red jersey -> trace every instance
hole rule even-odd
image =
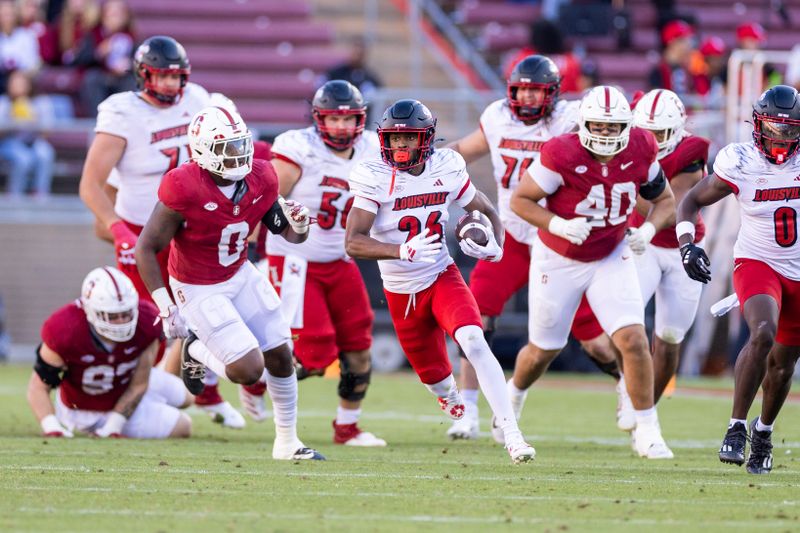
[[[254,159],[252,170],[243,180],[247,190],[237,203],[225,196],[208,172],[191,161],[171,171],[165,175],[158,192],[159,200],[166,206],[182,215],[185,221],[174,236],[169,257],[168,268],[170,276],[184,283],[202,285],[221,283],[231,278],[239,269],[247,257],[247,238],[278,198],[278,179],[271,164],[265,160]]]
[[[161,338],[162,330],[160,324],[153,325],[158,314],[156,305],[140,299],[137,326],[133,337],[128,341],[115,344],[111,352],[107,351],[92,331],[84,311],[77,300],[54,312],[43,324],[41,332],[42,341],[62,358],[66,365],[66,371],[60,386],[60,398],[64,405],[72,409],[110,412],[127,388],[141,353],[154,342]]]
[[[606,163],[601,163],[582,145],[577,133],[565,134],[547,141],[542,147],[540,164],[553,175],[560,174],[561,182],[546,199],[548,209],[559,217],[570,219],[581,216],[589,218],[592,225],[591,233],[583,244],[576,245],[543,229],[539,229],[539,237],[544,244],[559,254],[572,259],[588,262],[599,260],[609,255],[623,239],[629,216],[634,207],[640,186],[648,182],[649,169],[656,160],[658,148],[654,137],[651,133],[632,127],[628,146]],[[546,191],[554,187],[543,186]]]
[[[705,166],[708,160],[709,141],[701,137],[689,136],[680,141],[673,152],[672,152],[659,161],[665,174],[670,181],[676,176],[688,168],[699,164],[704,170],[705,176]],[[679,248],[674,224],[656,233],[651,242],[653,245],[665,248]],[[704,237],[706,229],[701,215],[699,213],[695,222],[696,232],[694,243],[698,242]],[[646,218],[634,209],[629,222],[631,227],[640,227],[644,222]]]

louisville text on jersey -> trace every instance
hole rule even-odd
[[[513,139],[502,138],[499,143],[499,149],[506,149],[530,152],[539,152],[544,143],[540,141]]]
[[[427,193],[409,196],[395,199],[393,211],[397,211],[445,204],[448,193],[446,192],[436,192],[434,193]]]
[[[779,187],[781,188],[760,189],[756,189],[753,200],[757,202],[794,200],[800,199],[800,187]]]
[[[182,136],[187,135],[189,124],[171,127],[151,133],[151,144],[153,144],[163,140]]]
[[[348,181],[345,179],[335,177],[327,176],[323,176],[322,180],[319,185],[331,187],[349,191],[350,189]]]

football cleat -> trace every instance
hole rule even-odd
[[[241,405],[250,418],[257,422],[261,422],[267,419],[270,414],[266,407],[264,388],[261,393],[257,395],[256,386],[239,386],[239,396]]]
[[[293,461],[302,460],[325,460],[325,457],[314,449],[306,447],[301,441],[297,440],[290,446],[280,446],[276,438],[273,447],[273,451],[272,453],[273,459],[280,460],[289,460]]]
[[[450,439],[455,440],[463,439],[468,440],[473,440],[478,438],[479,432],[479,413],[477,405],[469,403],[465,403],[465,415],[459,420],[455,420],[447,431],[447,435]]]
[[[665,442],[657,425],[646,426],[638,425],[634,430],[633,442],[635,445],[636,451],[640,457],[644,457],[650,459],[672,459],[674,455]]]
[[[440,408],[451,418],[455,420],[461,419],[464,415],[465,407],[465,403],[460,393],[457,388],[453,388],[446,397],[439,397],[437,398]]]
[[[246,423],[244,418],[227,400],[219,403],[207,405],[198,405],[199,408],[205,411],[210,415],[214,422],[226,427],[234,429],[241,429],[245,427]]]
[[[492,416],[491,423],[491,433],[493,438],[497,443],[501,444],[505,444],[504,432],[503,432],[502,428],[497,425],[495,416]]]
[[[192,342],[197,340],[195,333],[190,331],[189,336],[183,340],[181,351],[181,377],[185,386],[190,393],[196,396],[203,392],[205,385],[204,380],[206,373],[206,367],[189,354],[189,348]]]
[[[636,425],[634,409],[626,388],[624,378],[621,378],[616,385],[616,390],[618,397],[618,401],[616,415],[618,429],[628,432],[633,431]]]
[[[519,464],[529,462],[534,460],[536,454],[535,449],[521,438],[520,439],[507,445],[506,448],[514,464]]]
[[[350,424],[337,424],[335,420],[333,421],[334,435],[333,439],[334,443],[348,446],[367,447],[384,447],[387,445],[386,441],[377,437],[373,433],[362,431],[356,423]]]
[[[756,431],[756,424],[758,416],[750,423],[750,451],[747,460],[746,470],[752,474],[769,474],[772,468],[773,459],[772,450],[773,446],[771,440],[772,432],[768,431]]]
[[[719,453],[719,460],[724,463],[735,464],[740,467],[745,461],[745,454],[746,442],[748,438],[746,426],[742,423],[737,421],[733,426],[729,427],[722,443]]]

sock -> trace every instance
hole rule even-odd
[[[647,426],[658,425],[658,419],[657,412],[655,406],[647,409],[641,410],[634,410],[635,417],[637,426]]]
[[[336,425],[345,425],[354,424],[358,422],[361,412],[361,408],[355,409],[348,409],[341,406],[337,407]]]
[[[196,339],[189,347],[189,354],[195,359],[203,364],[210,369],[218,376],[222,376],[227,380],[227,376],[224,363],[215,357],[207,347],[200,341]]]
[[[764,425],[761,421],[760,415],[756,422],[755,426],[755,430],[761,432],[767,431],[768,432],[772,432],[774,427],[774,423],[769,425]]]
[[[747,421],[744,419],[739,419],[731,418],[729,422],[729,426],[728,427],[729,429],[733,427],[736,423],[741,423],[746,426],[747,426]]]
[[[475,389],[466,389],[462,391],[462,396],[464,399],[465,403],[469,403],[477,406],[478,401],[479,397],[479,390]]]
[[[206,387],[213,386],[217,386],[218,382],[218,376],[212,370],[207,370],[204,380],[203,380]]]
[[[516,417],[519,418],[527,396],[528,391],[526,390],[519,389],[514,385],[513,378],[508,380],[507,384],[507,388],[512,406]]]
[[[455,339],[458,343],[475,369],[481,389],[494,414],[497,424],[503,431],[506,444],[522,438],[506,384],[504,375],[499,363],[489,348],[483,335],[483,331],[477,326],[472,325],[459,328],[455,333]]]
[[[273,405],[273,414],[276,430],[276,441],[288,445],[299,441],[296,431],[298,390],[296,375],[294,373],[288,377],[277,377],[267,374],[267,389]]]
[[[441,381],[437,383],[431,384],[425,384],[426,388],[433,394],[438,397],[446,397],[450,392],[456,385],[454,378],[452,374],[451,374]]]

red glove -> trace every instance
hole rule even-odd
[[[109,229],[113,236],[114,240],[115,252],[117,256],[117,261],[122,269],[131,266],[135,268],[135,245],[138,237],[122,220],[118,220],[111,225]]]

